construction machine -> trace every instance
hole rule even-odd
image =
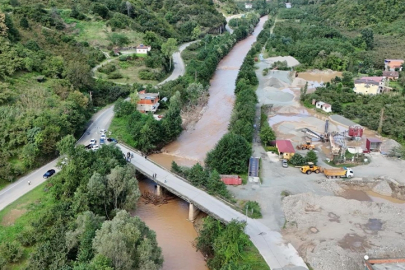
[[[307,142],[300,145],[297,145],[297,149],[300,150],[311,150],[315,149],[315,146],[311,144],[311,141],[305,141]]]
[[[308,175],[312,173],[313,172],[315,172],[317,174],[322,171],[322,168],[319,166],[318,166],[311,162],[308,162],[308,165],[305,165],[300,168],[301,172],[305,174],[309,174]]]

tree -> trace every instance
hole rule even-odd
[[[7,32],[8,28],[5,22],[6,16],[4,13],[0,13],[0,36],[7,36]]]
[[[136,204],[140,196],[140,192],[139,190],[138,183],[135,177],[135,169],[133,165],[129,164],[123,167],[115,167],[107,177],[107,186],[112,195],[114,208],[115,209],[122,208],[120,209],[133,210],[136,206]]]
[[[207,173],[202,166],[198,163],[196,163],[188,172],[187,177],[192,183],[193,185],[198,186],[205,186],[208,177]]]
[[[29,24],[28,20],[24,17],[23,16],[20,20],[20,26],[25,29],[28,29],[30,27]]]
[[[134,91],[134,92],[130,94],[130,103],[136,108],[137,105],[140,100],[140,99],[139,95],[137,91]]]
[[[107,18],[109,13],[109,9],[104,5],[103,4],[95,3],[93,7],[93,12],[99,15],[104,19],[106,19]]]
[[[368,50],[372,50],[374,46],[374,41],[373,30],[369,28],[365,28],[360,31],[362,38],[365,42]]]
[[[342,112],[343,107],[340,102],[335,102],[333,103],[332,104],[332,110],[334,113],[338,113],[338,114]]]
[[[200,37],[201,33],[201,27],[198,25],[193,29],[192,34],[192,39],[198,39]]]
[[[226,186],[225,185],[221,180],[220,174],[215,170],[213,170],[209,176],[207,182],[206,186],[208,190],[209,193],[212,194],[218,193],[221,195],[223,195],[221,191],[223,191],[225,187],[225,191],[226,190]]]
[[[169,68],[171,71],[171,68],[172,54],[177,51],[177,40],[173,38],[169,38],[166,43],[163,43],[161,49],[164,55],[170,59],[170,64]]]
[[[311,162],[315,164],[317,164],[318,158],[316,153],[312,150],[308,151],[305,158],[306,162]]]
[[[76,89],[84,90],[89,88],[93,81],[91,74],[90,66],[77,61],[70,61],[68,64],[66,71],[66,77],[72,84]]]
[[[306,159],[301,155],[297,153],[296,153],[290,158],[289,162],[293,165],[297,166],[304,165],[306,161]]]
[[[148,228],[137,216],[131,217],[127,211],[123,210],[118,212],[116,216],[110,221],[105,221],[102,225],[101,229],[97,231],[93,243],[93,247],[97,255],[102,255],[111,260],[113,267],[118,270],[134,269],[145,270],[158,270],[162,266],[163,260],[161,250],[158,246],[155,233]]]
[[[266,146],[276,139],[276,136],[274,132],[271,127],[267,124],[268,125],[264,125],[260,131],[260,138],[261,140],[265,145]]]
[[[121,47],[129,43],[130,42],[129,38],[125,35],[124,34],[116,33],[115,32],[108,35],[107,38],[111,43],[112,45],[116,46]]]
[[[248,161],[251,155],[251,148],[248,142],[241,136],[235,134],[231,132],[226,134],[222,138],[217,144],[214,149],[210,151],[207,155],[205,162],[206,166],[210,169],[216,169],[219,173],[224,174],[239,173],[243,173],[247,171]]]
[[[304,87],[300,89],[300,98],[302,102],[305,98],[308,88],[308,82],[306,82]]]

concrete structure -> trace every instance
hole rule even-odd
[[[292,7],[291,3],[285,3],[286,8],[292,8]]]
[[[250,157],[249,162],[248,174],[248,178],[250,182],[258,182],[260,181],[259,174],[259,168],[260,158],[258,157]]]
[[[402,65],[404,64],[404,60],[400,59],[385,59],[384,62],[384,66],[386,71],[395,71],[397,70],[402,71]]]
[[[137,105],[137,110],[144,113],[147,112],[156,112],[159,106],[159,93],[147,93],[144,91],[140,91],[139,93],[139,97],[140,99]]]
[[[382,94],[385,89],[385,85],[386,79],[383,77],[363,77],[354,81],[355,86],[353,90],[355,92],[359,94],[371,95]]]
[[[141,44],[137,46],[136,49],[136,53],[139,54],[147,54],[147,51],[148,53],[151,49],[151,46],[147,46],[143,44]]]
[[[320,101],[316,102],[316,105],[315,105],[317,109],[320,109],[328,113],[332,112],[332,106],[330,104]]]
[[[383,77],[384,77],[388,80],[397,80],[399,77],[399,72],[397,71],[383,71]]]
[[[248,9],[252,9],[253,5],[250,3],[245,3],[245,8]]]
[[[295,150],[290,140],[276,140],[276,148],[277,146],[279,156],[282,156],[283,159],[287,159],[288,160],[295,154]]]
[[[131,163],[136,167],[138,171],[152,179],[160,186],[166,189],[189,203],[189,220],[193,220],[197,212],[196,208],[225,223],[228,223],[233,220],[246,221],[245,233],[249,236],[251,240],[272,270],[303,270],[308,269],[305,263],[293,246],[285,241],[279,232],[271,230],[259,221],[254,219],[248,218],[243,214],[237,211],[230,205],[226,202],[212,196],[188,183],[188,181],[174,174],[151,161],[135,150],[117,143],[117,145],[124,153],[131,152],[135,156],[131,159]],[[153,173],[157,175],[155,178],[152,177]]]
[[[393,259],[369,259],[366,255],[365,258],[367,258],[364,263],[366,268],[364,269],[369,270],[405,270],[405,258]]]
[[[220,175],[221,179],[221,181],[225,183],[227,185],[241,185],[242,183],[242,178],[240,176],[236,175]]]
[[[373,151],[375,152],[379,152],[381,148],[382,141],[376,138],[367,138],[366,141],[366,149],[371,152]]]

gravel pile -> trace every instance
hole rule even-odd
[[[405,248],[405,238],[400,236],[405,234],[405,219],[401,218],[405,215],[405,209],[390,204],[348,200],[340,197],[318,196],[311,193],[292,195],[283,199],[283,208],[287,222],[286,228],[283,232],[284,236],[298,249],[300,253],[313,268],[319,270],[355,270],[362,269],[362,258],[366,254],[372,257],[392,258],[404,256],[402,252]]]
[[[379,194],[386,196],[391,196],[392,194],[392,190],[389,184],[385,181],[382,181],[376,185],[376,186],[371,190]]]

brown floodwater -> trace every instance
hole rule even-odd
[[[298,77],[304,79],[308,81],[319,82],[329,82],[337,76],[340,77],[342,77],[342,72],[332,71],[321,71],[313,72],[307,71],[309,72],[300,72],[298,73]]]
[[[187,220],[188,216],[188,203],[176,197],[167,204],[156,206],[152,204],[145,204],[141,198],[139,201],[136,210],[134,214],[140,217],[150,229],[155,230],[158,244],[162,248],[162,252],[164,257],[163,270],[171,270],[175,269],[182,270],[208,270],[203,255],[194,248],[193,242],[197,236],[197,232],[194,228],[193,223]],[[139,187],[141,191],[155,192],[155,183],[151,180],[146,178],[139,180]]]
[[[403,200],[397,199],[390,196],[385,196],[377,193],[370,190],[365,191],[361,190],[347,189],[339,196],[346,198],[347,199],[352,199],[360,201],[369,201],[381,203],[385,203],[399,207],[405,208],[405,201]]]
[[[227,56],[222,59],[210,83],[209,93],[210,95],[206,110],[202,117],[196,124],[193,130],[183,131],[177,140],[163,148],[163,154],[156,154],[149,157],[153,160],[164,166],[168,166],[173,160],[184,166],[188,166],[199,162],[203,162],[208,151],[210,151],[227,131],[235,99],[234,91],[235,87],[235,83],[239,69],[242,64],[245,57],[262,29],[267,17],[267,16],[261,18],[252,35],[237,43]]]

